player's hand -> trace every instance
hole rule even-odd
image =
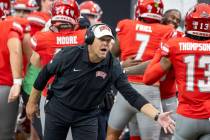
[[[169,131],[172,135],[175,130],[175,122],[174,121],[170,116],[172,113],[172,111],[169,112],[165,112],[160,114],[157,121],[158,121],[158,122],[163,128],[165,133],[167,134]]]
[[[137,56],[133,55],[131,56],[129,56],[126,60],[122,62],[122,67],[124,68],[137,65],[141,62],[143,61],[139,60],[135,60],[135,57]]]
[[[26,113],[28,118],[32,121],[35,115],[39,116],[39,109],[38,104],[28,101],[27,105],[26,106]]]
[[[21,89],[21,85],[17,84],[13,84],[13,85],[10,90],[10,92],[8,98],[8,103],[15,101],[17,98],[18,100],[18,98],[20,94]]]

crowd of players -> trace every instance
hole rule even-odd
[[[116,29],[116,39],[110,42],[110,50],[113,55],[119,58],[121,65],[124,69],[132,86],[161,112],[173,111],[171,116],[176,122],[176,128],[174,134],[165,133],[159,124],[134,108],[119,94],[111,86],[103,103],[99,106],[98,123],[99,127],[98,132],[98,140],[111,140],[124,139],[123,131],[128,127],[131,140],[210,140],[210,85],[209,81],[210,75],[210,5],[202,3],[196,5],[187,12],[185,19],[185,31],[183,32],[177,30],[181,21],[181,13],[175,9],[168,10],[163,15],[164,3],[160,0],[138,0],[135,6],[135,15],[134,19],[125,19],[118,22]],[[90,26],[101,23],[101,17],[103,12],[100,6],[92,1],[86,1],[78,5],[75,0],[42,0],[40,8],[35,0],[16,0],[14,1],[0,0],[1,7],[0,14],[1,17],[0,26],[1,31],[0,36],[1,45],[0,50],[0,118],[0,140],[13,140],[11,139],[23,140],[29,138],[33,140],[43,140],[45,124],[45,114],[44,109],[48,96],[48,90],[54,79],[50,79],[47,86],[42,93],[40,104],[37,108],[40,113],[30,120],[30,114],[26,117],[27,111],[26,106],[35,80],[41,69],[50,62],[56,53],[64,47],[69,46],[71,47],[85,44],[86,29]],[[68,132],[67,140],[71,139],[71,131]],[[115,101],[112,108],[113,99],[116,93]]]

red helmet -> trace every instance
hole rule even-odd
[[[149,20],[156,21],[160,21],[162,18],[163,12],[163,8],[164,6],[162,0],[138,0],[135,8],[135,17],[136,19],[141,18],[143,18]]]
[[[203,3],[201,3],[194,6],[194,7],[187,12],[185,19],[185,25],[186,31],[189,35],[190,34],[197,36],[206,37],[210,37],[210,5]]]
[[[11,0],[0,0],[0,9],[4,11],[5,14],[9,15],[10,13],[11,6],[10,1]]]
[[[37,10],[39,7],[36,1],[37,0],[15,0],[13,4],[13,8],[16,10],[29,10],[30,11]]]
[[[51,11],[52,15],[52,23],[59,21],[61,22],[65,22],[73,24],[73,25],[78,24],[78,21],[80,14],[78,3],[77,4],[76,0],[55,0],[52,7]]]
[[[102,9],[101,8],[98,4],[93,2],[94,1],[84,1],[86,2],[82,2],[80,5],[80,10],[81,14],[93,15],[97,17],[97,19],[100,19],[103,13]]]

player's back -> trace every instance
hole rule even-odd
[[[116,30],[117,32],[117,36],[119,40],[121,52],[121,59],[124,60],[129,56],[132,55],[137,55],[137,59],[147,60],[152,58],[155,52],[155,51],[159,46],[161,39],[164,35],[165,34],[173,30],[172,26],[168,26],[157,23],[152,23],[150,24],[135,20],[123,20],[118,23],[118,25]]]
[[[126,60],[128,56],[134,55],[136,56],[135,60],[140,60],[145,61],[153,58],[155,51],[159,48],[162,37],[167,33],[173,31],[173,27],[171,26],[164,25],[157,23],[152,23],[150,24],[146,23],[136,20],[131,20],[127,19],[119,22],[116,29],[117,33],[117,37],[119,41],[119,43],[121,54],[121,60]],[[129,76],[129,81],[134,82],[142,82],[142,76]]]
[[[37,32],[33,37],[31,41],[34,49],[40,55],[42,59],[41,60],[42,65],[44,65],[48,63],[52,58],[56,52],[60,49],[64,47],[70,46],[74,46],[83,45],[84,43],[85,36],[86,30],[75,30],[77,31],[59,32],[50,32],[52,31],[44,32]]]
[[[189,116],[195,118],[206,118],[210,117],[203,105],[206,100],[210,100],[210,80],[209,82],[210,76],[210,40],[202,41],[194,40],[187,37],[183,37],[183,38],[172,39],[167,42],[167,44],[169,47],[169,55],[175,71],[175,75],[178,87],[179,93],[179,105],[178,112],[184,115]]]

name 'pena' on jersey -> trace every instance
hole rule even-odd
[[[74,44],[78,44],[77,37],[78,36],[59,36],[57,37],[56,38],[56,44],[59,45],[63,45]]]

